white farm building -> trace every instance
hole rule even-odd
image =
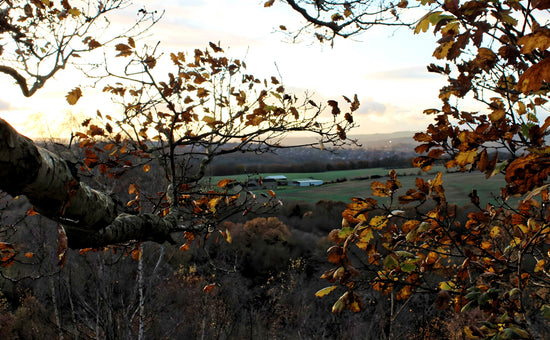
[[[323,184],[324,183],[322,180],[308,179],[300,179],[296,180],[292,180],[289,184],[289,185],[294,186],[319,186]]]

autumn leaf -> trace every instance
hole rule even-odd
[[[26,252],[28,253],[25,253],[25,257],[29,258],[33,258],[34,257],[34,253],[30,252]]]
[[[80,88],[81,87],[76,87],[66,95],[66,99],[69,104],[71,105],[75,105],[82,96],[82,92]]]
[[[151,168],[152,167],[148,164],[144,164],[146,165],[143,165],[143,171],[145,172],[149,172]]]
[[[40,214],[33,209],[35,208],[31,206],[27,212],[25,213],[29,216],[37,215]]]
[[[536,273],[544,270],[545,263],[546,263],[544,259],[540,259],[535,266],[534,271]]]
[[[88,46],[89,50],[93,50],[94,49],[102,46],[101,43],[100,44],[97,40],[93,39],[90,39],[92,40],[88,41]]]
[[[225,232],[224,237],[227,243],[232,243],[232,237],[230,232],[229,229],[226,228]]]
[[[221,188],[225,188],[228,184],[235,182],[235,180],[231,179],[224,179],[220,180],[217,184],[217,186]]]
[[[522,46],[520,50],[521,52],[526,54],[531,52],[536,49],[543,51],[550,47],[550,29],[541,27],[533,33],[524,36],[517,40],[517,44]]]
[[[82,13],[79,9],[72,7],[74,8],[68,9],[70,10],[66,11],[74,17],[77,17],[81,15]]]
[[[520,77],[517,84],[518,90],[526,94],[532,91],[538,91],[541,87],[543,81],[550,84],[550,57],[547,58],[532,66],[525,71]]]
[[[203,288],[203,292],[205,293],[209,293],[214,287],[215,289],[216,284],[214,283],[207,285]]]
[[[120,43],[115,46],[116,51],[120,52],[119,53],[116,57],[120,57],[118,56],[125,57],[130,56],[132,53],[132,48],[129,46],[125,44]]]
[[[131,256],[133,260],[140,260],[142,256],[142,250],[141,246],[139,246],[131,252]]]
[[[329,294],[337,288],[339,286],[335,286],[335,285],[333,286],[326,287],[322,289],[321,289],[315,293],[316,298],[317,297],[321,297],[325,296]]]
[[[270,0],[264,3],[264,7],[271,7],[274,3],[275,0]]]
[[[128,188],[128,193],[131,195],[138,192],[139,188],[140,187],[136,184],[130,184]]]
[[[468,164],[474,163],[473,162],[477,153],[477,149],[472,149],[474,150],[461,151],[455,158],[456,163],[460,166],[462,167]]]

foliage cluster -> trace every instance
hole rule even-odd
[[[358,312],[364,308],[362,300],[356,289],[365,285],[405,302],[415,294],[429,293],[437,294],[436,306],[441,309],[453,308],[457,312],[477,311],[477,323],[471,322],[463,330],[468,338],[530,338],[538,336],[531,325],[544,317],[550,317],[550,307],[548,303],[550,246],[548,195],[548,149],[546,138],[550,121],[546,104],[548,100],[550,31],[545,22],[550,4],[546,1],[465,1],[451,0],[442,2],[423,0],[419,4],[428,11],[416,24],[415,33],[427,32],[431,27],[440,40],[432,56],[446,63],[429,65],[427,70],[447,77],[449,83],[440,90],[441,108],[424,110],[436,120],[425,131],[414,136],[421,144],[415,149],[420,155],[413,162],[418,168],[430,169],[435,160],[445,159],[447,168],[457,168],[463,171],[481,171],[489,177],[502,172],[507,182],[497,206],[481,202],[475,189],[470,195],[471,202],[478,210],[469,214],[465,224],[456,220],[456,206],[447,200],[441,173],[428,181],[418,179],[415,186],[402,195],[395,194],[401,185],[394,171],[386,183],[376,182],[371,183],[372,195],[388,199],[355,198],[344,212],[343,228],[331,231],[330,238],[337,244],[328,250],[329,261],[336,265],[322,276],[330,282],[344,286],[346,290],[332,307],[336,314],[346,308]],[[469,97],[486,107],[487,113],[464,111],[460,105]],[[330,13],[351,5],[346,2],[335,2],[323,10]],[[335,285],[319,291],[317,296],[324,296],[339,287]],[[518,206],[510,203],[510,197],[524,194]],[[404,214],[403,207],[414,207],[414,214]],[[354,265],[361,265],[361,271],[369,273],[366,280]],[[354,262],[352,249],[362,249]],[[422,209],[430,200],[436,208]],[[409,2],[403,1],[398,7],[407,7]]]

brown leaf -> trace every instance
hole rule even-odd
[[[338,106],[338,102],[337,102],[334,100],[329,100],[328,103],[329,107],[330,105],[332,109],[332,114],[336,116],[337,115],[341,112]]]
[[[548,83],[550,82],[550,57],[547,58],[532,66],[525,71],[520,77],[518,81],[518,90],[526,94],[532,91],[537,91],[541,88],[543,80]]]
[[[80,88],[78,87],[76,87],[66,95],[66,99],[69,104],[71,105],[75,105],[82,96],[82,92]]]
[[[119,54],[115,56],[120,57],[118,56],[126,57],[131,55],[132,54],[132,50],[131,47],[125,44],[120,43],[115,46],[115,48],[118,52],[119,50]]]
[[[91,39],[88,43],[88,47],[91,51],[92,50],[94,49],[102,46],[101,43],[100,43],[94,39]]]
[[[519,39],[517,43],[522,46],[520,51],[525,54],[530,53],[535,49],[539,49],[540,51],[544,51],[550,47],[550,29],[546,28],[540,28],[534,32],[524,36]]]
[[[270,0],[264,3],[264,7],[270,7],[274,4],[274,0]]]

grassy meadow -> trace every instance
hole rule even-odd
[[[285,175],[289,180],[313,178],[325,181],[325,185],[314,187],[279,186],[275,191],[278,197],[283,200],[292,201],[316,202],[322,199],[347,202],[353,197],[363,197],[371,195],[370,185],[372,181],[378,181],[385,182],[388,178],[389,169],[380,168],[364,169],[322,172],[318,173],[282,173],[252,175],[218,176],[208,178],[213,186],[221,179],[230,178],[244,183],[248,178],[253,178],[259,176],[264,177],[272,175]],[[402,184],[402,188],[398,190],[398,195],[404,194],[407,189],[415,187],[415,178],[420,177],[426,180],[433,178],[437,172],[442,172],[444,185],[448,201],[462,206],[470,202],[468,195],[475,188],[483,205],[488,202],[495,202],[494,196],[498,196],[500,189],[505,183],[503,175],[497,175],[487,179],[484,174],[477,172],[457,172],[447,173],[443,166],[435,167],[426,174],[415,168],[396,169],[398,179]],[[380,178],[370,179],[370,176],[383,176]],[[338,180],[342,182],[336,183],[327,183]]]

